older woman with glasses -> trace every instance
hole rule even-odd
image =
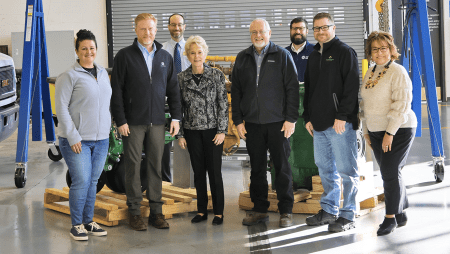
[[[374,152],[375,158],[379,165],[383,181],[386,207],[386,215],[377,232],[379,236],[393,232],[395,228],[406,225],[407,217],[404,211],[408,206],[408,200],[406,194],[406,190],[401,171],[406,162],[414,138],[417,125],[416,114],[411,110],[412,94],[412,83],[405,68],[393,61],[398,59],[399,54],[390,34],[380,31],[375,31],[370,34],[367,41],[365,52],[367,59],[372,60],[375,64],[364,77],[360,92],[362,99],[360,116],[363,121],[363,134]]]
[[[185,48],[185,53],[192,65],[184,71],[178,74],[178,79],[180,86],[183,118],[180,130],[179,143],[182,149],[188,148],[194,173],[194,181],[197,192],[197,202],[198,214],[192,219],[192,223],[198,223],[207,219],[207,206],[208,202],[207,189],[206,172],[208,172],[213,205],[214,217],[212,224],[219,225],[223,223],[224,198],[223,180],[221,172],[223,144],[228,126],[228,108],[227,93],[225,85],[225,77],[223,73],[217,69],[213,69],[205,64],[208,48],[204,39],[199,36],[192,36],[186,41]]]

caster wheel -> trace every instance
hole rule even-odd
[[[25,186],[26,182],[25,169],[23,168],[17,168],[15,171],[15,184],[17,188],[23,188]]]
[[[96,193],[100,192],[102,188],[103,188],[106,182],[106,175],[104,170],[98,180]],[[71,177],[69,173],[69,170],[67,170],[66,177],[66,182],[69,188],[71,187],[71,183],[72,183]]]
[[[434,167],[434,175],[436,182],[440,183],[441,182],[443,181],[444,177],[444,167],[442,163],[436,163]]]
[[[58,154],[56,155],[53,154],[51,149],[49,147],[48,153],[48,157],[53,161],[60,161],[63,157],[61,153],[58,145],[55,146],[58,152]]]

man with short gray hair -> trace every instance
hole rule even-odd
[[[267,163],[267,150],[269,150],[276,172],[276,188],[278,201],[278,208],[281,215],[279,223],[280,227],[287,227],[293,225],[292,215],[293,199],[292,173],[288,160],[290,153],[289,138],[294,131],[296,122],[298,118],[299,98],[299,87],[295,65],[291,56],[287,50],[270,42],[271,32],[268,22],[263,19],[255,19],[250,26],[250,37],[253,45],[239,53],[236,59],[232,74],[232,117],[241,138],[245,139],[251,165],[251,173],[250,194],[254,207],[243,220],[243,224],[248,226],[269,220],[267,213],[270,204],[268,200]]]

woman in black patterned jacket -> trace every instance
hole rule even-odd
[[[212,222],[213,226],[223,224],[224,197],[224,191],[221,171],[223,143],[227,132],[228,122],[228,105],[224,74],[218,70],[205,65],[205,61],[208,51],[208,47],[204,39],[199,36],[192,36],[186,41],[185,48],[185,53],[191,64],[186,70],[178,74],[178,79],[180,86],[183,118],[178,141],[182,149],[188,148],[194,173],[194,181],[197,192],[197,202],[198,214],[192,219],[192,223],[197,223],[207,219],[207,203],[208,205],[206,172],[208,172],[213,204],[214,218]]]

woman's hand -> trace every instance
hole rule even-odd
[[[79,142],[71,146],[72,151],[75,153],[80,154],[82,150],[81,142]]]
[[[364,137],[367,142],[368,146],[373,150],[372,145],[371,147],[371,142],[369,134],[364,134]]]
[[[185,138],[179,138],[178,141],[179,146],[183,149],[186,149],[187,145],[186,140]]]
[[[225,134],[223,133],[219,133],[221,134],[216,134],[213,140],[212,140],[216,146],[222,144],[225,138]]]
[[[393,136],[389,135],[386,133],[385,133],[382,144],[382,149],[384,153],[385,153],[389,151],[391,151],[392,146]]]

